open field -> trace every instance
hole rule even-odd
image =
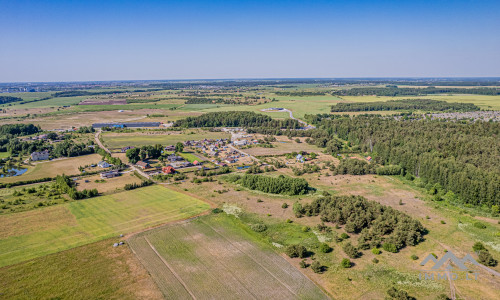
[[[0,178],[0,182],[5,183],[14,182],[24,180],[30,180],[47,177],[54,177],[61,174],[72,175],[81,174],[77,167],[92,164],[97,164],[101,160],[101,156],[97,154],[93,154],[87,155],[69,158],[58,159],[51,161],[31,162],[35,165],[28,167],[28,171],[22,175],[11,177]]]
[[[142,182],[133,172],[129,172],[117,177],[104,179],[102,183],[100,175],[96,175],[80,178],[76,181],[77,185],[77,190],[92,189],[96,188],[100,194],[107,194],[119,191],[123,191],[126,184],[130,184],[134,183],[138,184]]]
[[[256,146],[248,149],[243,149],[244,152],[254,156],[267,155],[282,155],[286,153],[305,151],[309,153],[312,152],[320,152],[322,149],[316,146],[305,143],[305,138],[301,138],[302,143],[296,143],[295,138],[291,140],[286,137],[282,136],[276,136],[277,141],[270,143],[275,147],[271,148],[267,148],[261,147]],[[255,138],[262,138],[259,135]]]
[[[8,215],[0,216],[0,266],[6,266],[49,254],[119,235],[139,231],[146,228],[196,215],[208,209],[209,205],[201,201],[163,186],[150,186],[129,191],[73,202],[51,207]]]
[[[440,100],[449,102],[470,103],[476,104],[478,106],[482,109],[489,110],[500,110],[500,96],[481,95],[469,94],[459,94],[445,95],[441,94],[439,95],[413,96],[400,96],[396,97],[376,96],[342,96],[342,99],[349,102],[371,102],[384,101],[404,99],[427,99]]]
[[[151,275],[164,295],[168,299],[200,298],[207,299],[228,299],[236,297],[246,299],[250,298],[265,299],[329,299],[326,295],[311,281],[304,276],[284,259],[278,255],[268,246],[255,240],[230,217],[222,214],[218,216],[208,216],[174,225],[166,226],[146,232],[130,238],[128,242],[132,248]]]
[[[162,295],[145,269],[141,265],[127,246],[111,247],[119,239],[109,239],[60,252],[7,267],[0,268],[0,299],[163,299]]]
[[[222,105],[218,107],[199,110],[202,112],[225,111],[252,111],[270,116],[274,118],[282,118],[287,117],[285,113],[267,112],[262,112],[261,109],[273,107],[282,107],[291,110],[296,118],[303,118],[304,114],[330,113],[330,106],[341,101],[341,99],[337,97],[328,95],[328,96],[291,97],[287,96],[276,96],[273,94],[269,94],[268,97],[275,98],[279,101],[275,102],[270,102],[263,104],[248,106],[243,105],[239,106],[230,105],[224,106]]]
[[[139,147],[147,145],[153,145],[157,144],[166,145],[173,145],[179,142],[183,142],[189,140],[216,139],[223,138],[230,138],[230,134],[222,132],[203,132],[195,130],[188,130],[187,134],[180,134],[176,132],[149,132],[143,133],[139,132],[135,133],[102,133],[102,140],[107,147],[111,149],[117,149],[128,146],[132,146]],[[191,131],[194,134],[189,134]]]
[[[406,247],[398,253],[389,253],[383,250],[381,255],[375,255],[369,251],[364,251],[363,257],[353,260],[355,267],[346,270],[339,266],[341,260],[347,257],[342,249],[343,243],[329,243],[335,250],[327,255],[315,254],[317,260],[329,268],[324,274],[315,274],[309,269],[301,269],[299,265],[300,259],[288,259],[294,266],[316,282],[337,299],[383,299],[386,290],[393,286],[403,289],[419,299],[435,299],[436,295],[443,293],[450,294],[448,281],[421,281],[418,277],[423,267],[419,265],[420,261],[431,252],[441,257],[449,250],[460,257],[472,252],[472,245],[477,241],[483,242],[495,258],[500,258],[500,238],[494,236],[500,229],[496,220],[483,221],[481,217],[471,217],[450,206],[430,201],[426,198],[426,193],[395,177],[370,175],[358,176],[348,175],[324,176],[330,170],[322,170],[322,175],[318,177],[317,173],[301,175],[314,187],[318,189],[317,193],[293,197],[267,194],[256,191],[242,190],[240,186],[226,183],[204,183],[199,185],[188,182],[182,184],[189,192],[214,201],[222,207],[227,204],[233,207],[239,207],[245,211],[258,214],[270,230],[275,222],[282,222],[286,219],[291,219],[293,223],[314,227],[322,221],[317,217],[308,217],[296,218],[290,208],[295,201],[306,203],[318,197],[323,191],[343,195],[361,195],[369,199],[405,212],[418,220],[430,231],[425,237],[425,241],[414,247]],[[454,282],[455,290],[465,299],[497,299],[500,295],[500,278],[489,275],[483,270],[473,269],[479,272],[480,280],[472,282],[462,279]],[[286,229],[286,239],[284,240],[273,233],[268,235],[269,241],[287,244],[296,233]],[[472,224],[479,220],[489,225],[486,229],[477,229]],[[281,169],[268,175],[277,176],[280,172],[293,176],[290,169]],[[307,240],[302,236],[293,243],[302,243],[307,245]],[[349,233],[351,242],[356,243],[358,235]],[[219,195],[212,191],[222,189],[228,191]],[[342,228],[333,230],[339,234],[345,232]],[[420,258],[415,261],[409,257],[414,254]],[[290,205],[286,210],[281,207],[283,203]],[[371,262],[375,257],[379,260],[378,264]],[[493,270],[500,271],[498,266]]]

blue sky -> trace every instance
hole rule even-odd
[[[500,1],[445,0],[419,1],[219,1],[112,1],[0,0],[0,82],[27,81],[68,81],[156,79],[330,77],[391,77],[500,76]]]

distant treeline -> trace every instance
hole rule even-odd
[[[305,179],[301,178],[294,178],[282,175],[277,177],[273,177],[258,175],[245,174],[244,176],[236,175],[230,175],[226,177],[229,182],[234,182],[252,190],[256,190],[261,191],[267,193],[291,195],[299,195],[306,194],[309,188],[308,183]]]
[[[407,110],[411,111],[414,110],[437,111],[463,112],[470,111],[480,111],[479,107],[471,103],[453,103],[442,101],[427,99],[405,99],[401,100],[382,101],[374,102],[344,103],[339,103],[331,107],[331,112],[347,112],[370,111],[388,111]]]
[[[17,136],[29,135],[37,133],[41,131],[40,127],[32,124],[6,124],[0,126],[0,136],[14,137]]]
[[[229,111],[227,112],[211,112],[195,117],[188,117],[188,118],[176,121],[173,126],[186,128],[197,127],[256,127],[271,128],[280,130],[281,128],[292,129],[301,128],[302,125],[296,120],[291,119],[281,120],[275,120],[268,116],[252,112],[240,111]]]
[[[438,88],[434,87],[420,88],[409,88],[387,87],[368,87],[364,88],[355,88],[333,91],[331,94],[343,96],[361,96],[365,95],[388,96],[414,96],[434,94],[468,94],[491,95],[500,95],[500,89],[494,88]]]
[[[125,93],[130,91],[121,90],[109,91],[93,92],[82,90],[76,90],[74,91],[65,91],[57,92],[52,94],[52,97],[56,98],[61,97],[66,97],[85,96],[99,95],[110,94]]]
[[[23,99],[18,97],[6,96],[0,96],[0,104],[4,104],[8,103],[15,102],[23,101]]]

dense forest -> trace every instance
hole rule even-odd
[[[421,223],[402,212],[380,204],[374,201],[369,201],[360,196],[327,196],[315,200],[311,203],[307,204],[303,207],[297,206],[296,212],[309,216],[320,216],[322,221],[329,222],[344,226],[344,230],[349,233],[356,233],[360,234],[358,240],[358,248],[363,249],[378,247],[382,245],[387,250],[391,252],[396,252],[406,246],[413,246],[422,241],[426,230]]]
[[[479,107],[471,103],[459,103],[442,101],[427,99],[405,99],[401,100],[382,101],[372,102],[344,103],[339,103],[331,107],[331,112],[347,112],[370,111],[396,111],[400,110],[411,111],[415,110],[434,111],[464,112],[471,111],[480,111]]]
[[[245,174],[244,176],[235,175],[231,175],[226,177],[229,182],[235,182],[243,186],[252,190],[257,190],[268,193],[278,194],[295,195],[299,195],[306,194],[309,188],[308,183],[305,179],[299,178],[294,178],[282,175],[277,177],[273,177],[258,175]]]
[[[283,128],[288,129],[294,129],[301,128],[302,125],[296,120],[289,119],[283,120],[275,120],[268,116],[252,112],[240,111],[230,111],[226,112],[211,112],[195,117],[190,117],[176,121],[173,126],[186,128],[195,127],[257,127],[279,129]]]
[[[4,104],[8,103],[15,102],[23,101],[23,99],[18,97],[6,96],[0,96],[0,104]]]
[[[373,163],[383,165],[399,165],[401,169],[400,173],[410,179],[416,178],[418,182],[429,190],[436,194],[436,200],[440,200],[446,193],[446,198],[453,200],[459,200],[466,204],[489,207],[500,204],[500,124],[495,122],[472,122],[466,123],[423,120],[400,121],[389,118],[383,118],[375,116],[339,117],[331,118],[325,115],[315,120],[318,128],[306,131],[286,131],[288,135],[308,136],[313,140],[329,139],[333,140],[337,138],[348,141],[356,150],[369,153],[373,158]],[[383,173],[388,170],[378,170]]]
[[[333,91],[332,94],[342,96],[361,96],[365,95],[388,96],[414,96],[434,94],[469,94],[492,95],[500,95],[500,89],[494,88],[438,88],[434,87],[418,88],[399,88],[395,86],[391,86],[389,87],[368,87],[337,90]]]

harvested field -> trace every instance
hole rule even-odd
[[[247,299],[328,299],[328,297],[311,281],[268,246],[252,238],[250,233],[236,224],[233,218],[225,215],[212,215],[174,225],[170,225],[142,233],[129,239],[128,243],[150,273],[164,295],[168,299],[232,299],[236,298]]]
[[[71,249],[7,267],[0,268],[0,299],[163,299],[162,295],[145,269],[141,265],[127,246],[122,246],[114,248],[109,246],[119,240],[114,238]]]
[[[115,194],[77,201],[55,206],[24,212],[0,216],[0,266],[5,266],[97,241],[114,236],[140,231],[144,229],[177,220],[188,218],[201,213],[209,208],[208,204],[189,196],[162,186],[156,185]]]
[[[127,104],[127,100],[125,99],[106,99],[102,100],[96,99],[86,99],[82,101],[77,105],[125,105]]]

